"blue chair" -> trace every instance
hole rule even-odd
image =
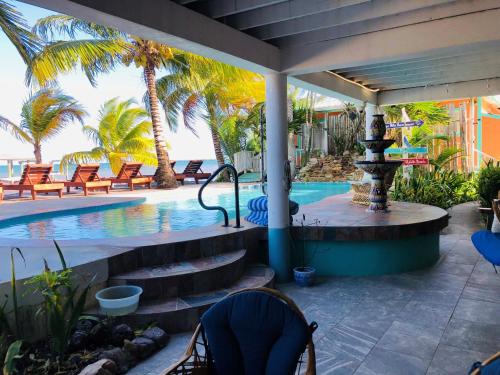
[[[493,233],[489,231],[483,230],[474,233],[471,237],[472,242],[477,250],[484,258],[492,264],[496,272],[498,273],[496,266],[500,266],[500,233]]]
[[[250,212],[244,219],[248,221],[261,226],[268,226],[268,201],[267,196],[259,196],[248,201],[247,206]],[[290,225],[293,221],[292,215],[296,215],[299,209],[299,205],[296,201],[289,200]]]
[[[469,375],[500,375],[500,352],[497,352],[496,354],[489,358],[485,361],[483,363],[479,362],[474,363],[469,372]]]
[[[302,313],[293,301],[278,291],[266,288],[255,288],[240,291],[230,295],[211,307],[208,311],[204,313],[185,354],[181,360],[163,373],[169,375],[195,373],[190,371],[196,369],[196,373],[224,375],[289,375],[300,372],[302,364],[305,363],[305,374],[312,375],[316,374],[314,345],[312,339],[312,334],[317,327],[315,322],[308,325]],[[307,363],[302,357],[307,348]]]

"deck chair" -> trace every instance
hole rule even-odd
[[[500,374],[500,352],[497,353],[490,357],[482,363],[478,362],[474,363],[469,372],[469,375],[496,375]]]
[[[30,191],[34,201],[37,197],[37,193],[42,193],[57,192],[60,198],[62,198],[62,192],[64,187],[64,183],[53,182],[50,176],[52,169],[52,165],[48,164],[27,164],[25,167],[18,183],[10,184],[2,184],[3,190],[14,190],[19,192],[19,197],[21,197],[24,191]]]
[[[192,178],[194,179],[196,184],[198,184],[198,181],[201,180],[208,179],[211,175],[211,173],[204,173],[201,168],[202,164],[203,164],[203,160],[190,160],[182,173],[183,174],[176,174],[176,178],[178,175],[179,177],[184,176],[181,181],[182,185],[184,182],[184,178]]]
[[[111,180],[104,180],[99,177],[98,172],[100,165],[98,164],[79,164],[76,169],[70,181],[65,181],[64,184],[69,194],[71,187],[77,188],[81,188],[83,191],[85,196],[87,196],[89,191],[94,190],[103,190],[108,194],[111,184]]]
[[[301,373],[312,375],[316,374],[315,353],[312,334],[317,327],[315,322],[308,325],[302,313],[292,300],[278,291],[266,288],[254,288],[235,292],[214,305],[204,313],[183,357],[175,364],[164,371],[161,375],[194,374],[216,374],[220,375],[247,374],[258,374],[275,375]],[[303,355],[307,349],[306,361]],[[303,363],[305,368],[301,369]]]
[[[130,190],[133,191],[136,185],[145,186],[150,189],[153,178],[150,176],[143,176],[140,171],[143,163],[125,162],[122,166],[119,172],[116,177],[110,179],[111,183],[111,187],[113,188],[113,184],[127,184]]]

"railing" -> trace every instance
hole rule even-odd
[[[229,164],[223,164],[214,172],[212,174],[200,188],[198,194],[198,202],[204,209],[209,210],[217,210],[222,212],[224,216],[224,225],[225,227],[229,226],[229,221],[228,214],[226,209],[220,206],[207,206],[203,201],[202,197],[202,193],[205,187],[224,169],[228,169],[232,172],[234,181],[235,195],[236,224],[234,228],[241,228],[240,221],[239,191],[238,173],[236,169],[233,165]]]

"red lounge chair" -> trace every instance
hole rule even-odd
[[[130,190],[133,191],[135,185],[144,186],[150,189],[154,177],[148,176],[143,176],[140,171],[143,163],[129,163],[125,162],[122,166],[119,172],[115,178],[110,178],[111,184],[112,189],[114,184],[127,184]]]
[[[60,198],[62,198],[62,192],[64,187],[64,183],[53,182],[50,176],[52,169],[52,165],[46,164],[27,164],[25,167],[22,175],[18,183],[12,184],[3,184],[3,190],[15,190],[19,192],[19,196],[20,198],[25,190],[32,192],[31,193],[33,201],[36,199],[37,193],[44,192],[42,193],[57,192]]]
[[[178,175],[179,177],[184,176],[184,178],[182,178],[181,182],[183,185],[184,179],[185,178],[192,178],[194,179],[196,184],[198,184],[198,181],[201,180],[208,179],[211,175],[211,173],[204,173],[201,168],[202,163],[204,162],[201,160],[191,160],[185,168],[182,174],[176,174],[176,178]]]
[[[89,191],[94,190],[105,190],[108,194],[111,184],[111,180],[103,180],[99,177],[98,172],[100,165],[98,164],[79,164],[76,169],[70,181],[65,181],[64,185],[67,189],[68,194],[71,187],[80,188],[83,190],[85,196],[87,196]]]

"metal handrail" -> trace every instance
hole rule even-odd
[[[240,221],[239,193],[238,173],[236,169],[233,165],[229,164],[223,164],[209,177],[201,187],[198,192],[198,202],[204,209],[209,210],[217,210],[222,212],[224,216],[224,225],[225,227],[229,226],[229,220],[227,210],[221,206],[207,206],[203,201],[202,197],[202,193],[205,187],[224,169],[228,169],[232,172],[234,180],[235,194],[236,223],[235,228],[241,228]]]

